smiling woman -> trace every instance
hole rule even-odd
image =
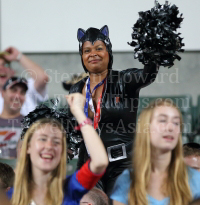
[[[63,145],[66,144],[64,138],[65,140],[64,134],[61,130],[62,127],[55,121],[51,121],[47,119],[45,119],[38,122],[39,124],[34,126],[38,127],[36,131],[34,133],[31,138],[31,141],[29,138],[27,153],[29,154],[31,162],[32,162],[33,169],[39,170],[43,172],[47,172],[55,169],[58,165],[61,159],[62,159]],[[34,128],[33,127],[30,131],[31,133]],[[37,173],[37,171],[33,171],[33,173]]]
[[[90,118],[93,122],[94,129],[98,132],[107,150],[110,163],[103,178],[98,182],[97,187],[102,189],[109,197],[116,179],[123,171],[125,169],[131,165],[131,151],[134,131],[129,130],[135,130],[135,125],[137,113],[139,93],[140,89],[150,84],[155,80],[158,71],[158,67],[154,62],[144,66],[144,69],[133,68],[120,71],[112,70],[113,58],[112,49],[112,45],[110,41],[108,26],[105,25],[100,29],[90,27],[86,31],[80,28],[78,29],[77,36],[79,43],[79,51],[84,70],[89,73],[89,75],[72,86],[69,93],[79,92],[86,96],[86,102],[84,106],[85,115]],[[84,143],[81,143],[79,151],[78,168],[80,168],[87,159],[90,158]]]
[[[43,204],[56,205],[64,204],[78,205],[82,196],[90,190],[103,175],[108,163],[108,161],[105,149],[99,137],[84,114],[82,107],[86,99],[80,94],[72,94],[66,97],[72,113],[77,120],[85,142],[91,155],[91,159],[84,164],[83,167],[72,175],[66,178],[66,160],[67,156],[66,151],[66,132],[69,128],[68,115],[62,110],[56,110],[55,107],[51,109],[46,106],[42,105],[37,108],[23,119],[24,126],[22,131],[23,141],[19,161],[17,164],[16,175],[14,187],[8,193],[10,199],[12,196],[12,204],[15,205]]]
[[[105,44],[101,41],[97,40],[93,45],[91,42],[87,41],[84,43],[83,48],[83,54],[82,56],[83,62],[90,74],[91,73],[97,73],[108,72],[109,54],[107,51]]]
[[[13,204],[21,204],[24,200],[24,204],[28,204],[32,199],[36,204],[43,201],[47,201],[49,205],[54,201],[58,201],[63,198],[62,185],[64,179],[66,175],[66,154],[64,150],[66,150],[66,144],[65,131],[63,127],[59,122],[54,119],[43,118],[34,123],[27,131],[24,138],[21,150],[20,157],[17,167],[14,193],[12,198]],[[53,190],[55,194],[55,198],[50,194]],[[58,138],[59,144],[55,143],[55,138]],[[48,190],[45,181],[49,183]],[[18,187],[22,187],[22,189],[16,188]],[[41,187],[40,191],[37,187]],[[56,173],[57,177],[54,177]],[[25,188],[29,186],[29,189]],[[35,189],[32,187],[36,187]]]

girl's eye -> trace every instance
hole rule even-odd
[[[60,141],[54,141],[54,144],[59,145],[60,145]]]
[[[179,126],[181,124],[178,122],[174,122],[174,125]]]
[[[38,140],[42,141],[46,141],[46,138],[41,138]]]
[[[102,50],[102,48],[100,47],[98,47],[97,50]]]
[[[159,122],[164,123],[167,121],[163,119],[164,120],[159,120]]]

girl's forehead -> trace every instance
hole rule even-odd
[[[180,117],[180,114],[178,110],[176,110],[178,109],[172,106],[162,105],[164,106],[158,106],[154,108],[153,114],[154,118],[155,116],[159,116],[162,115],[160,116],[173,117]]]
[[[55,124],[51,125],[53,124],[44,124],[40,126],[39,126],[35,132],[37,134],[45,134],[50,136],[53,135],[61,135],[62,137],[62,132],[60,128]]]

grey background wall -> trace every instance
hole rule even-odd
[[[183,59],[180,61],[175,61],[175,65],[169,69],[167,68],[161,67],[159,73],[155,82],[149,86],[142,89],[140,95],[143,96],[161,96],[174,95],[191,94],[193,99],[193,104],[196,105],[197,101],[197,96],[200,95],[200,52],[190,52],[186,51],[180,55]],[[41,54],[37,54],[27,54],[30,58],[43,67],[50,76],[50,81],[48,85],[48,93],[50,97],[55,97],[58,95],[64,95],[68,93],[63,88],[61,82],[65,80],[69,80],[73,74],[81,73],[83,70],[79,53],[71,53]],[[144,66],[133,58],[133,52],[114,52],[114,60],[113,69],[118,70],[126,69],[132,67],[141,68]],[[18,63],[13,63],[12,67],[17,70],[18,75],[25,75],[23,71]]]

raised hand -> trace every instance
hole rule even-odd
[[[70,107],[70,109],[72,113],[75,117],[79,114],[82,114],[83,112],[85,102],[85,98],[82,94],[78,93],[72,93],[74,94],[67,95],[66,98],[68,103]]]
[[[20,51],[14,47],[10,47],[5,50],[5,51],[9,53],[9,54],[3,56],[5,60],[9,61],[10,62],[19,60],[17,58],[20,53]]]

